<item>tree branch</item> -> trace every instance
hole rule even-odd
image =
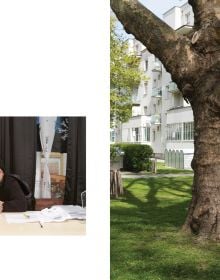
[[[219,0],[188,0],[189,4],[192,6],[194,14],[195,22],[195,28],[196,32],[194,34],[192,38],[192,43],[195,49],[203,53],[204,54],[217,52],[215,55],[218,61],[219,60],[220,40],[220,15]]]
[[[196,29],[200,28],[205,25],[206,26],[210,24],[212,21],[212,25],[214,21],[216,24],[218,20],[219,22],[220,17],[220,13],[219,6],[220,5],[219,0],[188,0],[188,2],[192,7],[194,14],[195,22],[194,24]]]
[[[135,0],[111,0],[111,7],[120,21],[121,21],[127,33],[131,33],[148,48],[149,51],[155,54],[159,58],[165,55],[167,57],[168,54],[165,53],[171,49],[175,49],[175,47],[178,37],[172,28],[158,18],[151,12],[140,3]],[[166,48],[161,48],[161,44],[166,45]]]
[[[111,7],[120,21],[121,21],[126,31],[133,34],[136,38],[146,46],[148,50],[161,60],[167,71],[171,73],[173,80],[179,82],[186,77],[184,76],[189,74],[189,67],[194,73],[198,72],[198,56],[192,47],[190,40],[186,37],[180,36],[170,27],[164,22],[157,17],[149,10],[136,0],[111,0]]]

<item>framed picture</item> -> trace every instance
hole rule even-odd
[[[63,198],[64,196],[65,183],[66,173],[66,169],[67,155],[66,153],[52,152],[51,151],[50,157],[48,161],[48,165],[51,178],[51,198]],[[41,196],[41,185],[43,174],[45,159],[42,152],[37,152],[37,160],[36,173],[35,194],[36,198],[40,198]]]

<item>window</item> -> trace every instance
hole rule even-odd
[[[156,113],[156,104],[153,104],[153,111],[155,115]]]
[[[135,142],[139,142],[140,140],[140,133],[139,128],[132,128],[132,134],[134,143]]]
[[[176,123],[174,124],[168,124],[167,127],[167,140],[174,140],[172,141],[178,140],[182,140],[182,123]]]
[[[147,128],[145,127],[144,126],[143,131],[144,139],[142,140],[147,141]]]
[[[150,139],[150,127],[144,127],[143,132],[144,130],[144,141],[148,141],[149,143]]]
[[[144,106],[144,115],[147,115],[147,106]]]
[[[186,122],[188,123],[183,123],[183,140],[193,140],[194,138],[194,123],[192,122]]]
[[[167,84],[165,92],[165,99],[169,99],[170,98],[169,95],[170,95],[169,90],[169,86]]]
[[[156,137],[156,133],[154,129],[153,131],[153,141],[155,141]]]
[[[148,71],[148,60],[145,60],[145,71]]]
[[[175,141],[186,140],[193,140],[194,138],[194,123],[192,122],[188,122],[186,123],[180,123],[168,124],[167,127],[167,140]]]
[[[147,127],[147,141],[150,141],[150,127]]]
[[[190,13],[186,13],[188,14],[185,14],[185,24],[190,24]]]
[[[137,116],[141,114],[141,111],[140,108],[141,110],[140,106],[132,106],[132,116]]]
[[[148,82],[144,82],[144,94],[147,94],[148,92]]]

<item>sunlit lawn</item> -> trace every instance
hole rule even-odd
[[[123,198],[111,201],[111,280],[145,280],[199,279],[220,279],[220,246],[213,243],[208,243],[199,244],[196,239],[184,236],[179,231],[185,219],[188,204],[191,196],[190,192],[192,177],[179,177],[175,178],[159,178],[137,179],[128,179],[124,180],[125,194]]]
[[[193,174],[193,171],[190,169],[178,169],[166,166],[164,162],[157,162],[157,172],[155,173],[160,174],[182,174],[180,175],[185,174]],[[143,174],[152,174],[152,171],[140,171],[142,172],[137,172],[138,175],[138,173]]]
[[[180,174],[178,173],[184,174],[182,173],[187,174],[192,174],[193,172],[192,170],[182,169],[178,169],[170,167],[165,166],[165,164],[161,162],[157,162],[157,173],[160,174],[171,174],[169,173],[176,174]]]

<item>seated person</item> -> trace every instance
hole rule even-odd
[[[3,164],[0,160],[0,212],[23,212],[27,210],[27,202],[24,194],[18,182],[13,178],[9,176],[5,173],[5,169]]]

